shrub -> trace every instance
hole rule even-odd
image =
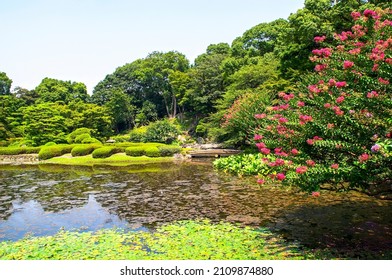
[[[145,136],[145,141],[148,142],[156,142],[165,143],[169,144],[176,140],[180,132],[179,131],[177,127],[168,120],[166,119],[164,120],[155,122],[155,123],[150,124],[147,128]]]
[[[26,147],[25,149],[25,153],[28,154],[35,154],[40,152],[41,148],[42,147]]]
[[[124,150],[123,148],[106,146],[94,150],[92,154],[92,157],[95,158],[105,158],[109,157],[114,154],[124,152]]]
[[[352,13],[355,23],[351,31],[336,34],[332,45],[327,45],[323,48],[313,50],[311,60],[316,63],[315,72],[305,77],[296,92],[288,94],[280,92],[281,103],[272,107],[265,113],[255,115],[260,128],[254,137],[261,154],[275,154],[268,162],[272,176],[265,177],[266,180],[277,180],[289,185],[296,185],[308,191],[315,191],[323,184],[329,183],[342,188],[355,188],[366,189],[373,185],[380,186],[391,184],[392,160],[390,149],[392,130],[391,126],[392,112],[391,94],[392,54],[392,32],[391,23],[392,15],[389,10],[381,11],[366,10],[363,14],[356,12]],[[317,42],[327,41],[324,36],[315,38]]]
[[[160,157],[160,155],[161,155],[159,150],[158,147],[148,147],[150,148],[146,148],[145,151],[146,156],[151,157]]]
[[[125,153],[129,156],[141,156],[145,155],[145,148],[142,146],[137,146],[135,147],[129,147],[125,149]]]
[[[67,142],[70,144],[75,143],[76,138],[81,135],[86,134],[88,134],[91,138],[91,129],[87,128],[79,128],[69,134],[67,137]]]
[[[115,140],[116,143],[120,143],[129,141],[130,137],[129,135],[118,135],[116,136],[112,136],[111,139]]]
[[[38,155],[39,159],[40,160],[44,160],[63,155],[71,152],[74,147],[74,145],[56,145],[52,146],[42,147]]]
[[[55,142],[48,142],[43,146],[50,146],[57,145]]]
[[[160,145],[162,146],[158,146],[159,151],[161,156],[172,156],[177,153],[180,153],[181,151],[181,147],[172,145]]]
[[[81,142],[85,139],[91,138],[90,134],[88,133],[83,133],[75,137],[74,142],[75,143],[83,143]]]
[[[94,144],[92,145],[79,145],[74,147],[71,151],[72,156],[74,157],[79,156],[83,156],[91,154],[94,150],[102,146],[100,145]]]
[[[23,154],[25,152],[25,148],[9,147],[2,147],[4,148],[0,148],[0,154],[3,155],[14,155]]]
[[[12,155],[27,154],[31,154],[38,153],[39,152],[41,148],[39,147],[1,147],[0,150],[0,155]]]
[[[84,138],[81,143],[84,144],[102,144],[101,141],[98,140],[98,139],[90,137],[86,138]]]
[[[146,138],[145,137],[147,129],[147,127],[145,126],[141,126],[143,127],[136,128],[132,130],[129,134],[129,141],[134,142],[140,143],[141,142],[146,142]]]

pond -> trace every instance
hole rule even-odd
[[[294,189],[285,189],[273,186],[263,187],[257,185],[254,178],[243,179],[214,171],[210,161],[197,161],[186,163],[171,163],[121,167],[72,167],[51,165],[31,166],[0,166],[0,240],[18,240],[28,234],[37,236],[54,234],[61,229],[87,231],[116,227],[128,230],[138,230],[151,231],[161,224],[173,221],[195,219],[209,219],[215,222],[224,221],[257,227],[267,227],[289,240],[311,248],[332,248],[349,251],[353,254],[367,252],[377,258],[392,250],[392,202],[378,199],[356,192],[341,193],[331,192],[322,192],[320,197],[314,197]]]

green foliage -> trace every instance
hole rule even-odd
[[[43,146],[40,150],[38,156],[39,160],[44,160],[49,159],[55,157],[61,156],[63,155],[71,152],[75,145],[55,145],[51,146]]]
[[[86,137],[88,138],[84,138],[81,143],[84,144],[102,144],[101,141],[98,140],[98,139],[90,137]]]
[[[113,154],[120,153],[124,152],[125,149],[123,148],[112,146],[113,147],[107,146],[93,150],[92,157],[95,158],[106,158],[112,156]]]
[[[35,89],[36,94],[37,92],[39,102],[56,102],[60,101],[66,104],[70,103],[72,101],[76,100],[87,101],[88,97],[86,86],[82,83],[78,83],[69,81],[63,81],[55,79],[48,78],[44,78],[39,85]]]
[[[149,148],[145,148],[145,155],[149,157],[159,157],[161,156],[160,149],[159,151],[158,147],[147,147]]]
[[[146,154],[145,149],[143,146],[137,146],[135,147],[129,147],[125,149],[125,153],[129,156],[142,156]]]
[[[83,138],[90,137],[91,131],[91,129],[83,127],[75,130],[74,131],[67,135],[67,142],[70,144],[77,143],[81,143],[81,141],[79,142],[76,141],[77,138],[82,135],[85,136],[80,140],[83,140]]]
[[[48,142],[43,146],[53,146],[58,144],[54,142]]]
[[[94,88],[92,99],[94,103],[102,105],[107,104],[113,97],[113,93],[120,90],[130,97],[132,104],[138,108],[142,108],[144,102],[148,101],[152,103],[156,106],[156,111],[159,117],[167,116],[170,117],[175,117],[177,112],[177,106],[178,102],[177,97],[170,83],[169,75],[174,71],[186,72],[189,67],[189,62],[183,54],[173,51],[164,53],[158,52],[154,52],[150,54],[144,59],[140,59],[116,69],[114,73],[109,75]]]
[[[0,147],[0,155],[12,155],[27,154],[31,154],[38,153],[39,152],[41,148],[39,147]]]
[[[90,133],[84,133],[82,134],[81,134],[76,137],[75,136],[74,143],[81,143],[86,139],[91,138],[91,137]]]
[[[96,149],[101,147],[103,145],[96,144],[92,144],[90,145],[78,145],[74,147],[71,151],[71,155],[74,157],[79,156],[84,156],[90,154]]]
[[[12,82],[12,81],[4,72],[0,72],[0,95],[6,95],[10,94],[10,90]]]
[[[213,224],[208,221],[183,221],[161,226],[157,231],[152,233],[140,231],[136,232],[127,232],[112,230],[103,230],[95,233],[87,232],[83,233],[62,231],[53,236],[34,238],[28,238],[15,242],[0,242],[0,259],[15,260],[111,260],[241,260],[282,259],[299,259],[305,257],[299,255],[296,247],[274,241],[268,231],[256,231],[249,228],[242,228],[226,223]]]
[[[129,134],[129,138],[128,140],[132,142],[146,142],[146,140],[145,135],[147,130],[147,126],[141,126],[143,127],[134,128]]]
[[[391,122],[392,114],[391,90],[392,56],[391,48],[392,42],[391,15],[390,11],[377,9],[377,11],[353,12],[354,24],[351,31],[335,34],[332,43],[325,37],[317,37],[315,41],[324,42],[325,47],[313,50],[310,60],[317,63],[315,72],[304,77],[295,94],[280,93],[281,103],[270,108],[268,114],[257,116],[259,128],[257,132],[257,146],[263,154],[275,153],[275,159],[268,162],[274,176],[266,178],[281,181],[289,185],[296,185],[306,190],[313,191],[327,183],[345,188],[367,189],[372,186],[382,187],[390,185],[392,176],[391,172],[392,160],[387,148],[392,134]]]
[[[145,135],[145,141],[148,142],[154,142],[167,143],[169,144],[176,140],[180,132],[179,131],[176,125],[175,125],[165,118],[164,120],[158,121],[153,123],[148,126]]]
[[[264,160],[265,158],[269,158],[271,157],[260,154],[243,154],[239,155],[235,155],[224,158],[217,159],[213,163],[214,167],[220,170],[240,176],[245,175],[261,175],[265,176],[269,174],[270,169]]]
[[[181,147],[173,145],[160,145],[162,146],[158,146],[159,151],[161,156],[165,157],[166,156],[173,156],[173,155],[181,152]]]

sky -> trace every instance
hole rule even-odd
[[[69,81],[84,82],[90,94],[95,85],[118,67],[144,57],[154,51],[165,52],[175,50],[184,54],[192,63],[196,57],[204,52],[208,45],[222,42],[229,43],[252,27],[263,22],[269,22],[279,18],[286,18],[292,13],[303,7],[305,0],[137,0],[0,0],[0,72],[5,72],[9,78],[13,80],[12,88],[17,86],[33,90],[45,77]]]

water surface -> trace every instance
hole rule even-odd
[[[214,171],[210,162],[194,162],[178,164],[171,163],[113,168],[107,167],[92,168],[51,166],[0,167],[0,240],[17,240],[28,234],[36,236],[54,234],[60,229],[93,230],[116,227],[132,230],[153,230],[159,225],[172,221],[194,219],[209,219],[216,222],[224,221],[257,227],[263,226],[279,232],[289,239],[312,248],[333,248],[359,250],[368,250],[380,255],[392,248],[392,202],[380,200],[355,192],[344,193],[324,192],[318,199],[295,189],[283,189],[279,187],[261,187],[256,184],[254,178],[242,179]]]

